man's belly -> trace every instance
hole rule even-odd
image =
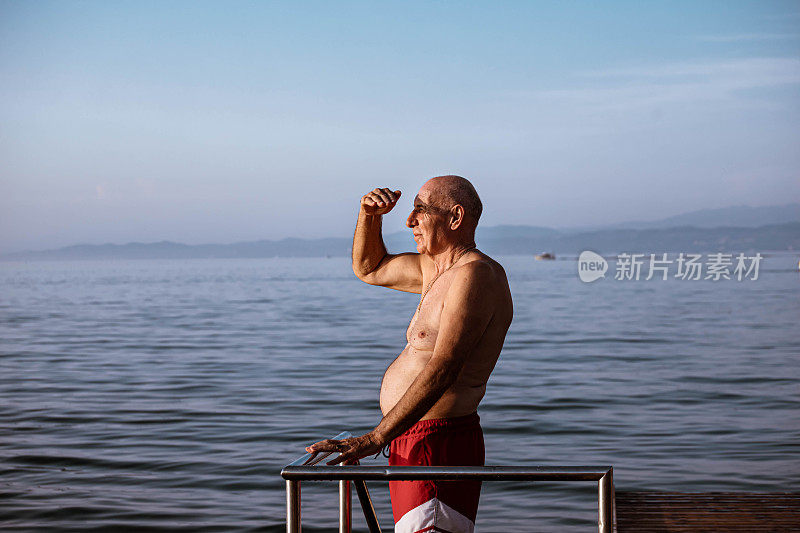
[[[431,356],[432,352],[417,350],[410,345],[406,345],[405,349],[391,364],[387,369],[383,377],[380,393],[380,406],[384,416],[398,403],[412,383],[424,368]],[[466,415],[476,411],[479,403],[485,393],[485,386],[475,387],[467,387],[457,381],[454,385],[450,387],[430,410],[420,419],[447,418]]]

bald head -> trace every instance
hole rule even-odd
[[[452,209],[456,205],[460,205],[463,207],[466,219],[470,219],[471,224],[474,228],[477,224],[482,212],[482,203],[473,185],[466,179],[460,176],[453,175],[437,176],[430,179],[422,186],[421,191],[426,189],[430,191],[434,200],[439,207],[448,210]]]

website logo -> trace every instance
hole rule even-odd
[[[596,253],[591,251],[582,251],[578,259],[578,274],[581,281],[586,282],[592,282],[604,276],[608,268],[608,263],[603,257]]]

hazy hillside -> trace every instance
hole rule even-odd
[[[752,207],[748,206],[736,206],[717,209],[709,209],[685,213],[653,222],[661,227],[689,226],[704,227],[737,226],[745,226],[754,227],[787,223],[800,221],[800,204],[794,203],[781,206]],[[639,228],[656,227],[643,225]]]
[[[800,221],[752,228],[742,227],[699,228],[690,226],[664,229],[608,229],[576,233],[564,232],[548,228],[521,226],[501,226],[480,228],[476,240],[480,248],[490,254],[532,254],[545,251],[573,255],[587,249],[606,254],[624,251],[646,253],[692,251],[708,252],[719,251],[731,252],[800,250]],[[300,257],[321,256],[346,256],[350,254],[351,239],[351,237],[308,240],[300,239],[267,240],[229,244],[190,245],[168,242],[69,246],[55,250],[7,254],[1,259],[10,260],[130,259]],[[390,251],[397,252],[415,249],[409,232],[388,234],[385,240]]]
[[[651,221],[629,221],[617,224],[595,227],[563,228],[563,231],[573,232],[606,229],[640,229],[669,228],[691,226],[703,228],[720,227],[756,227],[794,222],[800,222],[800,203],[792,203],[787,205],[753,207],[744,205],[713,209],[696,210],[665,218]]]

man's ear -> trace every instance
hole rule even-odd
[[[452,209],[450,215],[450,226],[451,230],[456,230],[463,223],[465,214],[464,209],[460,204],[456,204]]]

